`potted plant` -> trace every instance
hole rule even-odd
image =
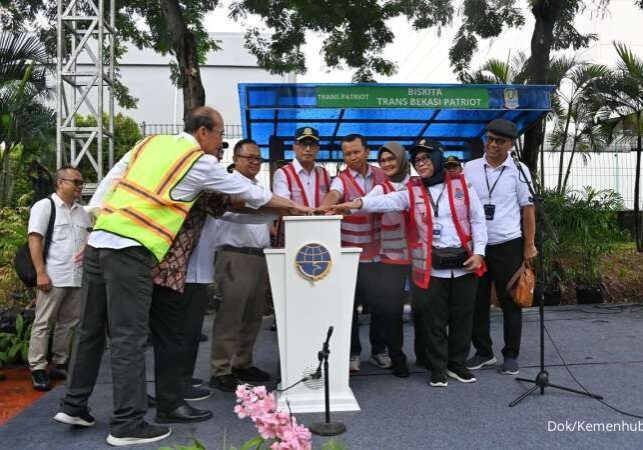
[[[581,304],[596,303],[602,303],[603,299],[602,276],[599,269],[599,258],[612,250],[616,242],[622,239],[622,234],[616,225],[616,211],[622,207],[622,200],[619,194],[610,190],[595,190],[590,187],[585,187],[583,191],[574,193],[569,196],[569,230],[573,235],[568,253],[571,257],[569,268],[576,286],[577,303]]]

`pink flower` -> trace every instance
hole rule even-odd
[[[278,439],[269,447],[274,450],[311,450],[311,433],[305,426],[297,424],[296,419],[289,414],[278,410],[277,403],[273,394],[268,392],[265,386],[253,387],[247,384],[238,386],[236,391],[237,403],[233,410],[240,419],[248,417],[253,421],[262,439]]]

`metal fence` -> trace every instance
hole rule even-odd
[[[580,190],[587,186],[591,186],[595,189],[611,189],[619,193],[623,197],[625,209],[633,209],[636,153],[623,145],[616,147],[612,147],[606,152],[583,154],[576,154],[573,161],[568,184],[569,189]],[[544,162],[545,188],[556,188],[558,179],[560,153],[545,149]],[[160,134],[174,134],[179,132],[183,129],[183,124],[149,124],[141,121],[140,126],[143,135]],[[234,124],[225,126],[225,138],[232,145],[238,140],[243,138],[241,126]],[[270,186],[269,166],[265,163],[257,178],[263,185]],[[228,150],[224,155],[223,163],[229,165],[232,161],[232,151]],[[335,163],[329,163],[327,167],[331,175],[335,175],[339,166]],[[564,156],[563,173],[564,177],[570,156],[569,152]]]
[[[579,190],[586,186],[590,186],[596,189],[610,189],[619,193],[623,197],[625,209],[633,209],[636,162],[636,151],[620,151],[618,152],[607,152],[591,153],[582,155],[576,154],[573,161],[568,182],[568,187],[575,190]],[[544,151],[544,171],[545,187],[556,189],[558,182],[560,152]],[[564,155],[563,174],[564,179],[570,155]]]

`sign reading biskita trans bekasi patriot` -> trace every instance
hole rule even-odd
[[[317,108],[343,108],[347,107],[358,108],[424,108],[484,109],[489,108],[489,96],[487,88],[434,87],[370,86],[316,86],[316,92]]]

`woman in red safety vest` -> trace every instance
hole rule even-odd
[[[446,177],[443,167],[443,147],[439,142],[422,138],[411,150],[411,162],[420,176],[409,179],[406,191],[396,191],[383,195],[358,198],[329,209],[332,214],[345,213],[356,209],[366,213],[384,213],[396,211],[409,211],[408,238],[412,270],[412,294],[421,316],[420,326],[426,337],[426,352],[431,370],[429,385],[436,387],[447,387],[447,376],[465,383],[476,382],[475,376],[464,366],[470,345],[477,280],[485,271],[484,257],[487,240],[486,225],[483,208],[475,192],[471,189],[463,176]]]
[[[386,342],[388,353],[392,363],[393,376],[406,377],[410,375],[403,349],[403,315],[406,281],[410,274],[411,263],[407,238],[407,229],[409,221],[408,211],[396,211],[379,214],[380,232],[379,241],[381,261],[378,265],[377,290],[385,300],[380,314],[372,316],[371,332],[382,333],[381,340]],[[378,162],[386,177],[382,183],[374,187],[366,196],[380,196],[391,192],[404,191],[410,178],[410,164],[403,146],[395,142],[389,142],[378,149]],[[379,323],[372,323],[379,318]]]

